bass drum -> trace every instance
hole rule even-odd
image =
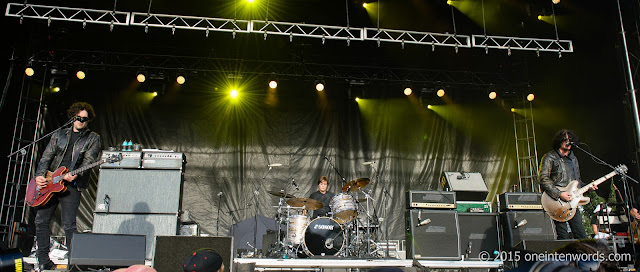
[[[336,255],[341,252],[345,244],[344,233],[340,224],[332,218],[324,217],[320,217],[311,221],[305,230],[305,233],[303,247],[305,253],[309,256],[317,256]]]

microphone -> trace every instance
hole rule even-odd
[[[284,164],[278,163],[274,163],[272,164],[268,164],[268,167],[279,167],[283,165]]]
[[[581,143],[576,141],[575,141],[571,141],[570,140],[569,145],[577,145]]]
[[[299,191],[298,185],[296,183],[294,178],[292,176],[291,180],[292,178],[292,185],[294,185],[297,191],[298,189]]]
[[[416,225],[416,227],[419,227],[430,223],[431,221],[432,220],[428,218],[424,220],[423,220]]]
[[[369,161],[361,163],[363,165],[371,165],[376,163],[373,161]]]
[[[334,245],[333,240],[332,238],[328,238],[325,242],[325,247],[328,249],[333,249]]]
[[[459,180],[462,179],[466,179],[466,173],[463,171],[461,171],[459,176],[457,176],[458,181]]]
[[[222,196],[223,194],[223,192],[220,192],[216,195],[218,196]]]
[[[528,223],[526,219],[521,220],[523,221],[518,222],[516,221],[517,224],[514,227],[514,229],[516,229],[525,225]]]

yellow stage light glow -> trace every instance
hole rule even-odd
[[[62,89],[61,88],[56,86],[57,87],[55,87],[51,90],[54,92],[58,92]]]
[[[316,84],[316,89],[318,92],[322,92],[325,88],[325,85],[323,83],[319,82],[317,83]]]
[[[142,83],[145,82],[146,78],[147,77],[143,74],[141,73],[139,74],[138,74],[136,78],[138,82]]]
[[[427,105],[428,110],[429,109],[432,109],[432,105]]]
[[[517,110],[515,108],[511,108],[511,112],[515,112]]]
[[[367,3],[363,3],[362,5],[364,9],[365,8],[366,9],[368,5]]]
[[[494,91],[493,91],[489,93],[489,98],[493,100],[494,99],[497,97],[497,93]]]
[[[560,0],[552,0],[552,3],[555,4],[559,4],[560,2]]]
[[[81,80],[85,78],[86,76],[85,72],[81,70],[77,71],[76,75],[78,79],[82,79]]]
[[[408,96],[412,94],[412,89],[409,87],[408,87],[404,89],[404,93],[407,97]]]
[[[358,102],[359,102],[360,98],[359,97],[355,97],[355,101]]]
[[[252,3],[256,2],[254,1],[256,0],[247,0],[247,2]]]
[[[437,96],[439,97],[443,97],[445,94],[445,90],[443,89],[439,89],[437,92]]]
[[[277,81],[273,80],[271,80],[268,85],[269,85],[270,88],[273,89],[277,88],[278,84]]]
[[[538,20],[542,20],[543,16],[542,15],[538,15],[537,19],[538,17]]]
[[[185,83],[186,82],[186,78],[183,76],[181,75],[176,78],[176,82],[181,85]]]
[[[34,75],[35,72],[33,68],[29,67],[28,66],[25,70],[25,74],[30,77]]]
[[[158,92],[153,92],[153,96],[156,97],[158,96]]]
[[[536,98],[535,97],[533,93],[531,93],[527,95],[527,100],[531,102],[532,101]]]
[[[234,89],[230,91],[230,94],[231,98],[235,98],[234,99],[238,97],[239,93],[236,89]]]
[[[447,3],[448,5],[452,5],[453,1],[452,0],[448,0]]]

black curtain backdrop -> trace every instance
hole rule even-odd
[[[284,190],[298,197],[307,197],[317,189],[316,182],[321,175],[329,176],[330,192],[339,193],[343,182],[338,172],[348,181],[361,177],[371,178],[372,182],[364,188],[375,199],[374,206],[379,216],[389,220],[390,239],[404,239],[405,191],[410,190],[440,190],[439,178],[443,171],[481,172],[490,190],[488,201],[493,200],[496,193],[506,191],[510,183],[517,181],[517,174],[512,113],[497,101],[464,96],[461,104],[435,106],[433,111],[414,96],[388,96],[390,86],[365,86],[351,87],[345,83],[328,81],[325,92],[316,92],[309,80],[281,80],[277,90],[267,90],[266,80],[258,79],[240,88],[240,96],[234,101],[227,96],[229,89],[193,75],[184,86],[168,86],[165,94],[152,99],[149,93],[135,91],[144,88],[129,75],[113,71],[102,73],[99,78],[73,81],[67,93],[48,94],[49,115],[47,129],[66,120],[64,110],[74,101],[88,101],[94,105],[98,116],[89,126],[102,136],[104,147],[118,147],[125,139],[141,144],[146,148],[156,148],[186,153],[187,160],[183,190],[182,209],[188,211],[204,232],[215,234],[218,221],[221,235],[228,235],[231,224],[252,217],[256,212],[272,218],[279,199],[266,192]],[[96,182],[84,193],[79,218],[80,231],[91,228],[96,188]],[[362,165],[363,161],[375,161],[374,167]],[[282,163],[268,172],[267,164]],[[383,188],[388,190],[391,197],[385,199]],[[293,178],[299,186],[297,190],[292,184]],[[362,98],[359,102],[353,101],[356,95]],[[223,192],[220,206],[218,195]],[[260,193],[254,199],[254,189]],[[335,165],[337,172],[330,165],[329,161]]]

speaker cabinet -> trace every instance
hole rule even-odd
[[[183,271],[183,265],[185,260],[194,252],[200,249],[206,248],[210,248],[214,250],[222,256],[225,268],[225,272],[233,271],[232,247],[233,241],[233,237],[200,237],[178,236],[158,236],[156,242],[155,255],[153,267],[159,272],[170,272]]]
[[[153,251],[155,244],[155,236],[164,235],[176,235],[178,227],[178,220],[177,215],[157,214],[134,214],[94,213],[93,233],[100,233],[123,234],[137,234],[146,236],[146,255],[147,259],[153,259]]]
[[[576,241],[578,241],[574,239],[568,240],[524,240],[518,243],[515,247],[516,249],[520,249],[535,253],[551,253],[555,250],[568,244]]]
[[[95,212],[124,213],[178,213],[180,208],[180,204],[182,185],[182,174],[181,170],[154,170],[132,169],[100,169],[100,173],[96,198],[96,207]]]
[[[511,249],[515,247],[515,245],[524,240],[555,240],[555,229],[551,218],[543,211],[509,211],[501,215],[501,216],[504,239],[504,245],[506,249]]]
[[[69,265],[89,266],[126,267],[136,264],[145,264],[145,235],[124,235],[106,234],[84,233],[78,233],[73,235],[72,244],[69,260]]]
[[[461,250],[463,255],[468,254],[464,259],[475,260],[480,260],[479,256],[480,252],[485,251],[491,254],[495,251],[500,252],[500,246],[498,232],[498,215],[495,213],[458,213]]]
[[[459,260],[461,258],[460,251],[458,220],[458,213],[454,211],[416,210],[408,210],[406,214],[406,221],[407,239],[409,246],[407,249],[407,258],[423,259]]]

